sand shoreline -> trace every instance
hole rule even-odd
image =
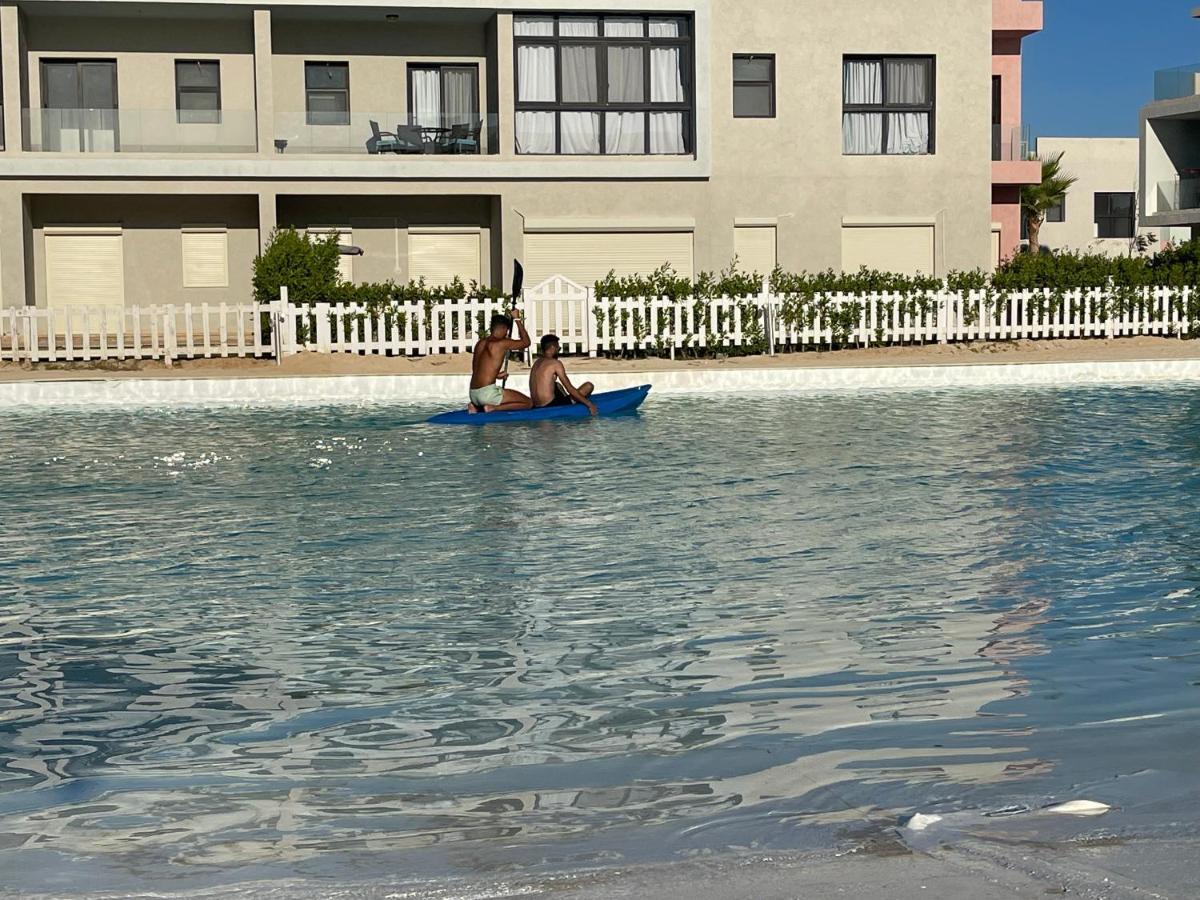
[[[1110,339],[1032,340],[1006,342],[890,347],[709,359],[614,359],[578,357],[567,359],[568,370],[583,375],[770,369],[823,369],[1025,364],[1050,363],[1180,360],[1200,360],[1200,342],[1163,337],[1134,337]],[[130,379],[324,377],[346,375],[466,375],[470,370],[470,357],[464,354],[414,358],[325,354],[299,354],[282,361],[237,358],[179,361],[169,367],[160,362],[24,364],[0,362],[0,383],[9,382]]]

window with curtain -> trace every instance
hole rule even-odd
[[[308,125],[348,125],[350,115],[349,92],[349,66],[347,62],[305,62],[306,120]]]
[[[1129,192],[1098,192],[1094,194],[1096,234],[1096,238],[1123,238],[1128,239],[1134,237],[1136,194]]]
[[[221,115],[219,62],[215,60],[177,60],[175,64],[177,115],[178,123],[220,123]]]
[[[478,134],[482,124],[479,109],[478,66],[473,64],[413,64],[408,66],[409,98],[409,124],[424,128],[465,130],[475,136],[477,151],[478,145]]]
[[[934,153],[935,62],[933,57],[855,57],[845,57],[843,64],[843,152],[847,155],[924,155]]]
[[[691,152],[692,103],[691,80],[692,43],[690,21],[685,15],[530,15],[513,17],[516,64],[516,150],[523,154],[640,155],[648,154],[679,155]]]

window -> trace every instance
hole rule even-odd
[[[111,152],[119,150],[117,86],[117,63],[113,60],[74,60],[54,59],[41,62],[41,90],[42,94],[41,133],[44,149],[69,152]]]
[[[479,153],[482,125],[479,110],[478,81],[478,67],[474,65],[414,65],[408,67],[409,109],[409,124],[417,126],[437,140],[435,146],[448,152]],[[435,129],[431,134],[427,129]]]
[[[1060,223],[1065,222],[1065,199],[1064,202],[1051,207],[1046,210],[1045,222]]]
[[[349,65],[345,62],[305,62],[306,122],[310,125],[349,125]]]
[[[692,146],[691,39],[690,19],[682,16],[607,15],[603,16],[543,16],[518,16],[514,20],[516,55],[516,150],[524,154],[687,154]]]
[[[933,57],[845,57],[843,68],[843,154],[848,155],[920,155],[934,153],[934,128],[935,66]]]
[[[228,287],[228,249],[226,228],[222,226],[185,226],[182,230],[182,264],[183,286],[187,288]]]
[[[735,118],[775,118],[775,57],[771,55],[735,55],[733,59],[733,114]]]
[[[175,66],[177,122],[182,123],[221,123],[220,85],[219,61],[191,60],[176,60]]]
[[[1097,238],[1132,238],[1134,234],[1134,214],[1136,197],[1134,193],[1117,192],[1119,193],[1095,193],[1095,214],[1096,234]]]

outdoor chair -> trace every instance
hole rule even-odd
[[[424,134],[419,126],[401,124],[396,127],[396,136],[398,143],[397,153],[424,153],[426,148]]]
[[[482,128],[482,121],[473,127],[467,124],[458,124],[452,125],[444,140],[444,151],[452,153],[479,153],[480,139]]]
[[[367,144],[368,153],[376,154],[388,152],[400,152],[400,145],[396,133],[381,130],[378,122],[374,120],[369,120],[372,135]]]

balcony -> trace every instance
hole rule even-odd
[[[478,116],[425,115],[417,122],[409,122],[403,113],[391,112],[355,113],[348,114],[308,113],[302,112],[278,112],[275,117],[274,146],[277,153],[290,155],[331,154],[477,156],[497,153],[496,128],[498,119],[496,115]]]
[[[1037,183],[1041,177],[1041,162],[1032,154],[1029,125],[994,125],[992,131],[992,181],[994,185],[1020,185]]]
[[[1042,0],[993,0],[993,33],[1022,38],[1043,30],[1044,14]]]
[[[1154,77],[1154,101],[1160,101],[1180,99],[1200,94],[1200,63],[1155,71]]]
[[[1173,179],[1157,183],[1157,213],[1200,210],[1200,170],[1181,174]]]
[[[22,112],[24,130],[29,151],[71,154],[90,153],[106,154],[119,153],[172,154],[254,153],[256,149],[256,118],[253,110],[222,110],[213,122],[180,122],[177,110],[122,109],[27,109]]]

